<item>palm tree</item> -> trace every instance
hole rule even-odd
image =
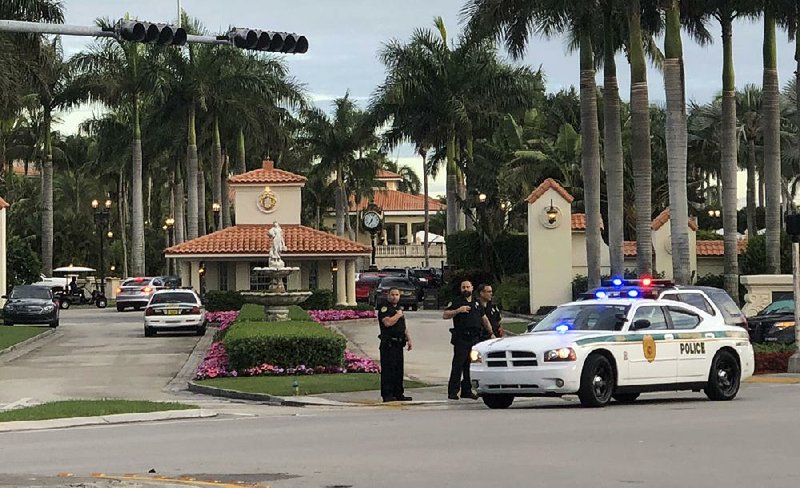
[[[336,223],[336,235],[344,237],[348,219],[348,184],[353,183],[348,181],[347,176],[362,158],[364,152],[376,147],[377,141],[364,112],[356,107],[348,93],[344,97],[334,100],[334,113],[330,117],[318,108],[307,108],[302,111],[304,122],[303,131],[299,138],[300,142],[308,147],[314,155],[320,159],[317,170],[327,175],[334,175],[336,195],[335,201]],[[373,168],[372,175],[376,174]]]
[[[399,165],[397,161],[393,161],[388,158],[381,162],[381,167],[386,170],[390,171],[399,175],[402,179],[398,185],[398,190],[402,192],[417,195],[420,193],[421,182],[419,177],[413,169],[407,165]]]
[[[536,31],[548,36],[568,30],[572,39],[577,39],[580,55],[581,126],[582,138],[582,165],[584,181],[587,222],[587,261],[590,287],[600,286],[600,172],[599,133],[595,77],[595,60],[592,35],[595,19],[599,6],[596,0],[561,1],[547,0],[520,2],[513,0],[470,0],[463,11],[469,18],[470,29],[478,34],[501,38],[513,57],[518,58],[524,53],[530,35]]]
[[[135,275],[145,275],[143,183],[142,137],[140,121],[142,104],[155,84],[156,71],[153,67],[152,58],[157,51],[137,43],[123,43],[108,39],[102,39],[90,46],[88,50],[78,54],[72,59],[81,74],[74,80],[75,86],[83,87],[86,99],[101,102],[112,108],[124,108],[130,112],[132,139],[131,218],[132,264],[130,272]],[[98,25],[105,28],[112,28],[109,21],[100,18]]]
[[[740,151],[746,164],[747,173],[746,188],[746,212],[747,232],[749,237],[757,235],[756,214],[756,174],[758,165],[756,147],[763,146],[764,140],[763,104],[764,94],[760,88],[749,83],[741,91],[737,92],[737,112],[740,128],[740,139],[746,146],[746,151]]]
[[[776,2],[772,0],[765,0],[763,7],[764,36],[763,41],[763,118],[764,172],[766,192],[765,204],[766,222],[766,256],[768,273],[781,274],[781,255],[780,251],[781,229],[781,194],[778,190],[781,184],[780,121],[780,89],[777,67],[776,16],[788,11],[786,2]],[[791,11],[796,8],[797,2],[793,4]],[[748,184],[748,196],[751,191]]]

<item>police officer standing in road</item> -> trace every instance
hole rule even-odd
[[[403,348],[406,347],[410,351],[412,347],[410,336],[408,332],[402,307],[398,305],[400,297],[400,291],[393,287],[388,294],[388,303],[378,310],[378,318],[380,334],[381,395],[384,402],[397,401],[411,401],[412,398],[404,395],[403,381],[404,373],[404,358]]]
[[[486,317],[487,317],[491,325],[493,333],[495,337],[501,337],[505,335],[502,325],[500,323],[502,319],[499,307],[492,302],[493,294],[492,286],[488,284],[480,284],[477,288],[479,302],[484,309]],[[481,341],[489,338],[488,331],[482,329]]]
[[[442,318],[446,320],[452,319],[454,326],[451,330],[451,343],[454,347],[454,351],[448,387],[448,399],[459,400],[458,392],[460,385],[461,398],[478,399],[477,395],[473,393],[470,377],[470,353],[472,346],[479,341],[482,327],[485,328],[490,338],[494,336],[489,322],[482,307],[472,296],[473,286],[470,281],[465,280],[460,285],[461,295],[448,304]]]

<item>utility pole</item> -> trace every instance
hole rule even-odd
[[[181,28],[182,19],[182,15],[181,0],[177,0],[177,21],[176,25]]]

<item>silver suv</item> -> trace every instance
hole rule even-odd
[[[164,289],[166,286],[165,280],[161,277],[133,277],[125,280],[116,291],[116,307],[117,311],[121,312],[128,308],[133,308],[138,311],[147,305],[153,293],[157,290]]]

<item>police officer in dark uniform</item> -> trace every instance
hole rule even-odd
[[[477,288],[479,302],[484,309],[486,315],[492,327],[492,331],[495,337],[501,337],[505,335],[502,325],[500,323],[502,319],[499,307],[492,302],[493,294],[492,286],[488,284],[480,284]],[[485,340],[489,338],[488,331],[482,328],[482,333],[481,340]]]
[[[412,349],[412,345],[406,324],[402,307],[398,306],[401,291],[393,287],[388,293],[388,303],[378,310],[378,318],[380,334],[381,395],[384,402],[397,401],[411,401],[412,398],[404,395],[403,381],[404,371],[404,359],[403,348]]]
[[[470,353],[472,346],[479,341],[482,327],[486,329],[489,337],[493,337],[491,326],[480,303],[472,297],[473,287],[471,281],[465,281],[461,283],[461,295],[453,300],[446,308],[443,314],[443,319],[447,320],[452,319],[454,326],[451,330],[451,343],[454,347],[454,351],[448,387],[448,399],[459,400],[458,392],[460,386],[461,398],[477,399],[479,397],[473,393],[470,377]]]

